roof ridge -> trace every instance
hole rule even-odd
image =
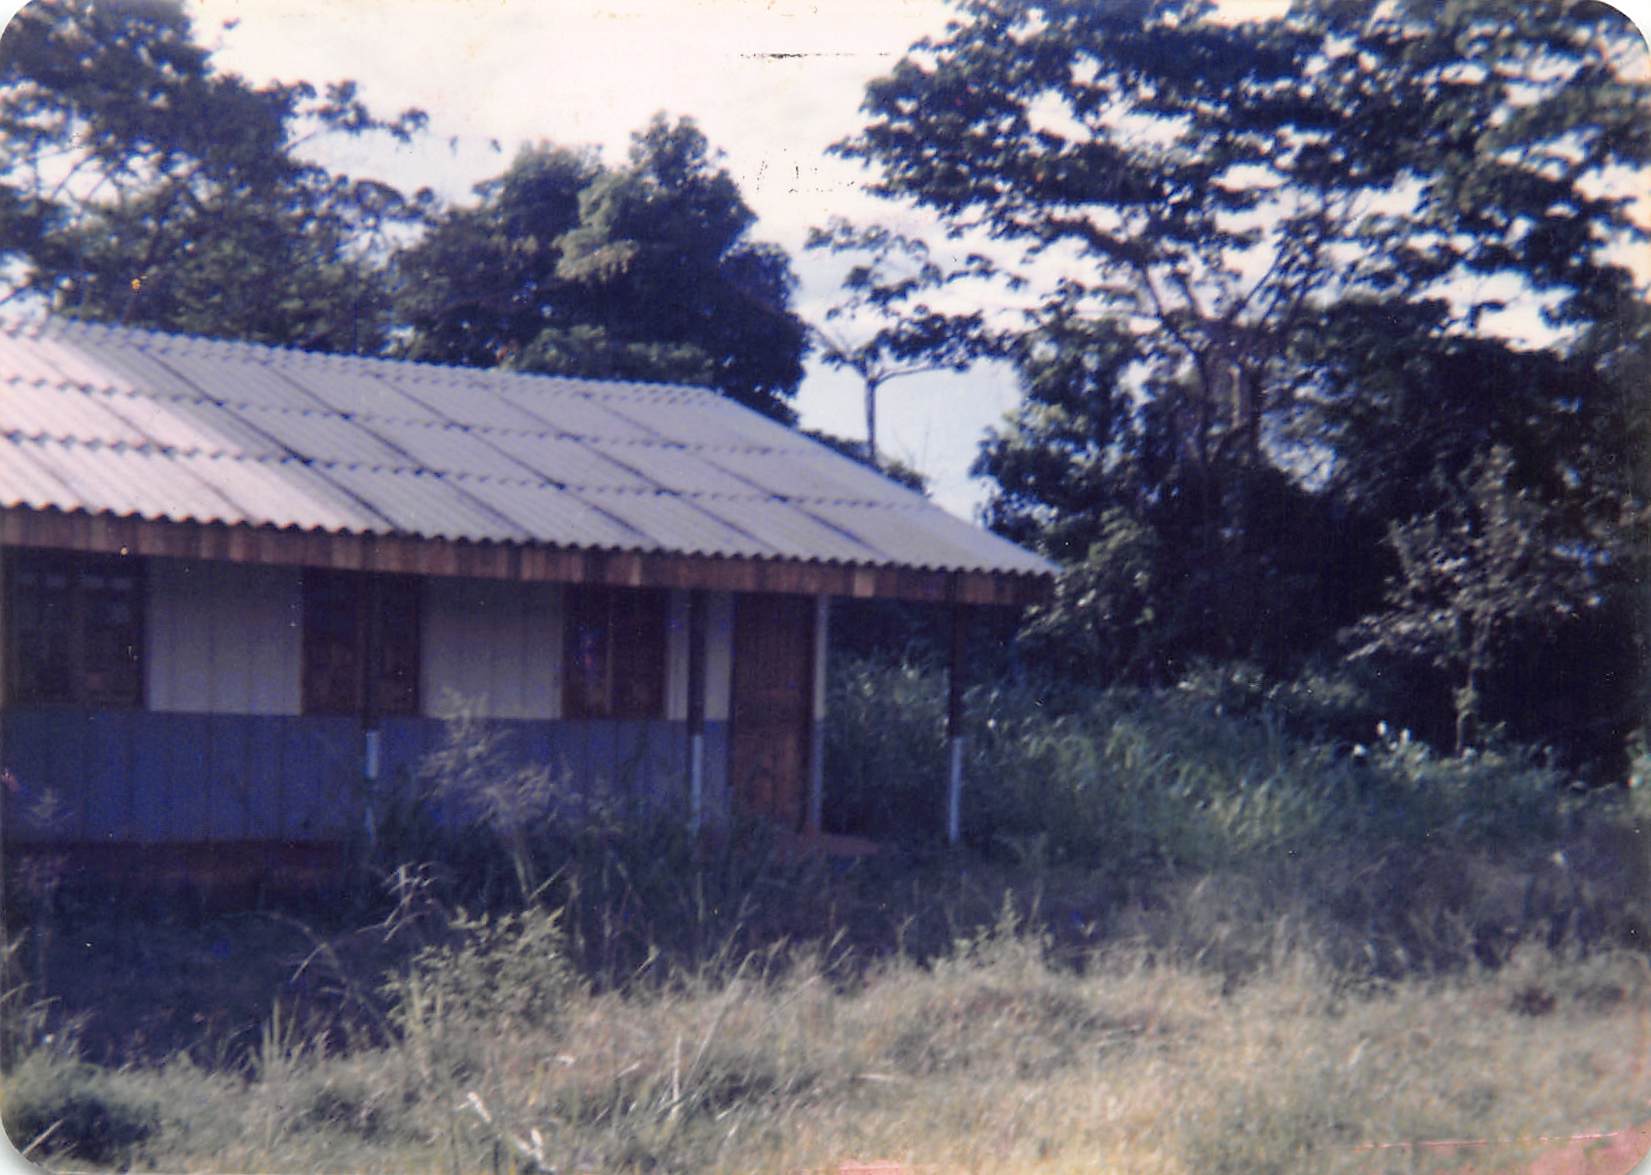
[[[60,333],[72,335],[77,333],[138,342],[157,340],[159,353],[201,347],[230,352],[253,360],[258,354],[287,356],[310,362],[384,364],[406,371],[463,373],[505,378],[530,384],[559,382],[605,388],[664,389],[710,396],[718,400],[728,399],[711,386],[640,379],[614,379],[476,366],[387,354],[362,354],[323,350],[294,344],[272,343],[82,319],[48,313],[36,319],[0,314],[0,335],[41,339]]]
[[[32,460],[0,461],[0,506],[219,521],[227,525],[273,525],[436,538],[877,566],[1049,574],[1053,566],[806,435],[693,385],[602,380],[329,352],[53,317],[21,321],[0,316],[0,445]]]

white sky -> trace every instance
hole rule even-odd
[[[658,112],[695,117],[760,219],[753,235],[786,248],[800,277],[798,311],[817,322],[837,295],[838,263],[801,252],[809,228],[837,214],[887,220],[894,210],[860,193],[861,170],[826,154],[827,146],[853,131],[866,81],[888,70],[917,38],[943,31],[948,9],[930,0],[603,0],[600,4],[542,0],[192,0],[199,39],[220,45],[214,61],[255,81],[357,79],[364,99],[380,114],[415,105],[430,113],[430,130],[416,150],[376,149],[369,158],[328,157],[343,170],[376,172],[408,189],[428,184],[448,200],[466,200],[472,184],[500,173],[523,141],[600,146],[607,161],[622,162],[632,134]],[[928,474],[937,502],[964,516],[984,497],[985,487],[966,478],[981,433],[1015,403],[1014,383],[1002,372],[897,380],[880,394],[879,446]],[[860,383],[814,361],[797,401],[803,424],[853,438],[864,436]]]
[[[368,105],[383,114],[416,105],[431,115],[430,132],[416,147],[327,159],[347,171],[380,176],[408,189],[429,185],[449,200],[465,200],[472,184],[500,173],[523,141],[600,146],[609,162],[622,160],[630,135],[656,112],[693,116],[717,148],[759,218],[755,236],[786,247],[801,280],[798,310],[815,322],[836,298],[839,268],[829,260],[800,252],[807,230],[835,214],[890,223],[895,210],[861,193],[862,172],[825,154],[827,146],[856,129],[864,84],[889,70],[914,40],[943,31],[949,9],[939,0],[343,0],[191,0],[199,40],[218,47],[215,62],[256,82],[355,78]],[[941,505],[966,516],[985,496],[985,486],[966,477],[981,434],[1015,402],[1013,382],[1001,371],[915,377],[885,386],[880,397],[879,446],[925,472]],[[854,377],[828,371],[815,362],[797,400],[804,424],[854,438],[864,435],[860,388]],[[1224,0],[1234,14],[1281,8],[1282,0]],[[1618,5],[1646,29],[1651,0],[1621,0]],[[18,0],[0,0],[0,10],[16,11]]]

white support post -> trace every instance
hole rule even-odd
[[[946,803],[946,835],[948,845],[957,846],[961,839],[961,809],[964,753],[963,714],[964,671],[967,655],[967,636],[966,613],[963,605],[954,602],[951,607],[951,632],[946,720],[948,756]]]
[[[826,710],[828,630],[830,598],[821,594],[816,600],[814,631],[812,699],[808,765],[808,789],[807,830],[812,834],[821,833],[823,817],[823,728]]]
[[[947,814],[947,844],[954,846],[961,842],[961,805],[963,782],[964,736],[954,734],[948,738],[949,763],[948,767]]]
[[[689,768],[688,823],[690,832],[697,836],[701,829],[704,817],[704,785],[705,731],[707,692],[707,599],[704,590],[695,589],[689,593],[687,633],[688,653],[687,676],[687,713],[689,733]]]
[[[704,757],[704,734],[696,731],[690,736],[689,757],[689,827],[690,833],[697,835],[701,829],[703,819]]]

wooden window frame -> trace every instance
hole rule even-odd
[[[56,706],[114,710],[143,709],[146,699],[147,588],[145,563],[139,559],[89,555],[66,551],[12,548],[6,551],[4,568],[6,660],[6,706]],[[60,661],[66,665],[66,679],[61,689],[48,691],[29,681],[23,664],[24,646],[37,643],[24,632],[25,617],[49,607],[41,600],[25,603],[25,591],[45,592],[44,586],[27,578],[59,574],[66,579],[58,613],[63,631]],[[126,622],[112,622],[98,616],[100,587],[96,580],[129,579]],[[114,664],[105,670],[94,666],[95,648],[113,638]],[[101,680],[122,662],[125,669],[112,683]]]
[[[416,716],[420,713],[421,581],[416,578],[305,568],[302,583],[302,635],[301,712],[306,715],[360,716],[372,722],[383,716]]]
[[[662,589],[612,587],[603,585],[569,585],[564,591],[563,716],[568,719],[655,720],[665,718],[669,655],[668,625],[669,593]]]

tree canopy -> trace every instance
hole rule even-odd
[[[414,358],[595,377],[670,380],[701,383],[788,422],[807,347],[805,328],[789,307],[796,283],[782,250],[750,239],[755,217],[693,120],[656,120],[636,135],[624,166],[605,167],[593,152],[546,146],[523,150],[507,173],[479,187],[477,206],[442,210],[428,190],[409,196],[384,183],[342,175],[310,159],[312,145],[326,136],[384,135],[407,142],[426,126],[418,110],[387,118],[371,111],[352,82],[254,85],[218,69],[177,0],[35,0],[6,28],[0,60],[0,302],[97,320],[330,351],[381,353],[392,348]]]
[[[255,86],[216,71],[180,5],[166,0],[34,0],[7,26],[0,48],[0,301],[43,304],[57,313],[159,328],[342,351],[376,350],[385,336],[387,295],[377,275],[388,228],[416,220],[420,205],[386,184],[336,174],[302,156],[314,136],[384,134],[404,141],[423,127],[424,115],[410,110],[388,120],[371,113],[348,81],[317,90],[309,84]]]
[[[415,358],[590,376],[702,383],[780,420],[795,418],[788,402],[802,379],[807,331],[790,307],[796,281],[782,249],[750,239],[755,216],[691,119],[671,122],[662,116],[634,136],[627,165],[609,169],[591,154],[541,146],[521,152],[505,175],[480,186],[476,206],[452,209],[398,259],[399,313],[411,329],[404,353]]]
[[[1596,549],[1595,574],[1609,580],[1631,531],[1592,523],[1632,516],[1647,487],[1623,414],[1642,395],[1620,373],[1643,363],[1646,337],[1625,328],[1647,296],[1625,253],[1647,237],[1632,205],[1651,155],[1651,93],[1644,42],[1615,9],[1589,1],[1298,0],[1285,18],[1232,22],[1202,0],[965,0],[944,35],[919,43],[866,93],[864,128],[837,148],[872,169],[878,195],[933,214],[960,246],[991,257],[991,278],[1027,306],[1016,352],[1025,403],[984,445],[976,469],[996,481],[989,521],[1075,568],[1055,605],[1078,628],[1142,633],[1139,575],[1151,570],[1152,657],[1118,649],[1105,661],[1151,677],[1199,656],[1248,657],[1284,667],[1379,605],[1382,580],[1399,572],[1388,527],[1445,507],[1451,475],[1501,446],[1511,481],[1556,526],[1555,539]]]
[[[863,385],[866,432],[864,460],[875,469],[881,466],[877,440],[877,397],[884,383],[914,375],[942,371],[966,371],[987,348],[985,316],[979,309],[946,311],[930,306],[923,297],[951,281],[972,275],[969,269],[949,273],[934,259],[923,240],[878,226],[860,227],[838,217],[825,227],[811,230],[806,247],[856,255],[858,259],[843,279],[845,297],[826,312],[824,323],[811,324],[826,365],[854,372]]]

